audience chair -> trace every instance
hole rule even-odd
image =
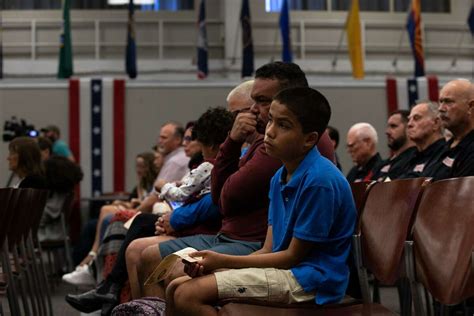
[[[438,181],[429,185],[426,189],[420,203],[417,216],[413,228],[413,240],[405,242],[407,255],[406,259],[407,273],[411,282],[416,314],[422,316],[427,315],[429,311],[429,304],[424,308],[419,282],[423,285],[435,300],[446,306],[458,304],[466,299],[474,296],[474,184],[474,177],[465,177]]]
[[[69,219],[71,213],[74,200],[74,191],[70,191],[72,192],[68,192],[63,202],[61,209],[60,219],[62,231],[63,239],[55,240],[48,240],[42,241],[40,246],[42,250],[46,252],[48,260],[48,266],[50,270],[50,275],[53,276],[61,269],[64,262],[61,255],[62,251],[64,251],[66,260],[67,271],[73,271],[72,253],[69,232],[66,224]],[[52,282],[53,284],[55,280],[53,278]]]
[[[326,315],[397,315],[381,305],[371,302],[367,274],[367,270],[371,271],[378,280],[385,284],[393,284],[400,276],[400,271],[403,261],[403,255],[404,243],[410,231],[416,208],[426,182],[424,178],[406,179],[383,183],[376,183],[370,186],[368,196],[361,214],[354,238],[354,250],[356,258],[356,263],[362,287],[363,303],[357,302],[346,302],[327,306],[307,305],[286,305],[280,304],[270,307],[266,302],[234,300],[224,302],[230,303],[224,305],[219,312],[220,315]]]
[[[13,278],[13,273],[11,268],[10,259],[7,242],[7,233],[13,217],[12,207],[15,203],[17,198],[17,190],[9,188],[2,188],[0,191],[0,218],[2,219],[0,222],[0,242],[2,246],[2,250],[0,254],[0,259],[2,270],[0,277],[0,294],[3,298],[6,294],[9,304],[10,310],[12,315],[18,314],[20,309],[15,286],[11,281]],[[0,313],[4,315],[3,307],[0,301]]]

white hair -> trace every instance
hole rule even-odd
[[[226,100],[228,103],[230,99],[234,97],[239,98],[247,99],[251,100],[250,94],[254,83],[253,79],[241,83],[233,89],[231,90],[227,96]]]
[[[348,133],[349,133],[353,132],[359,139],[368,138],[372,140],[375,145],[377,145],[378,141],[378,137],[377,133],[375,129],[371,124],[364,122],[354,124],[349,130]]]

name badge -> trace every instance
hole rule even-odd
[[[450,168],[452,168],[454,162],[454,158],[447,157],[441,162],[445,165]]]
[[[413,170],[415,172],[422,172],[424,170],[425,164],[419,164],[415,166]]]
[[[389,165],[385,165],[385,166],[381,168],[381,172],[387,173],[390,169],[391,167],[390,163]]]

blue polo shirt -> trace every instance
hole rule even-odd
[[[287,185],[284,180],[287,174],[285,167],[280,168],[271,180],[269,215],[269,223],[272,227],[273,235],[273,253],[287,249],[293,237],[314,243],[312,249],[306,258],[291,270],[296,279],[306,292],[316,291],[316,304],[325,304],[339,302],[343,297],[349,280],[349,269],[346,262],[351,246],[351,239],[356,221],[356,211],[350,187],[347,181],[334,164],[325,158],[316,149],[309,152],[295,171]]]

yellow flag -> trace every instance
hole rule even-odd
[[[361,27],[360,19],[359,14],[359,0],[352,0],[351,8],[347,18],[346,24],[347,40],[349,55],[351,60],[352,68],[352,73],[354,78],[360,79],[364,77],[364,57],[362,48]]]

